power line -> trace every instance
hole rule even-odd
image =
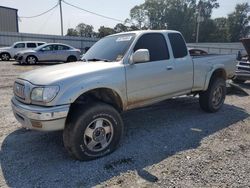
[[[49,15],[48,13],[48,17],[47,15],[46,20],[42,23],[41,24],[37,31],[37,33],[41,33],[40,32],[44,27],[45,29],[44,25],[45,26],[50,19],[51,21],[51,18],[54,14],[56,9],[53,9],[50,13]]]
[[[51,11],[57,7],[58,6],[58,2],[56,5],[46,11],[41,13],[37,15],[31,16],[19,16],[19,18],[35,18],[43,15]]]
[[[96,13],[92,11],[87,10],[74,5],[67,2],[63,0],[62,0],[64,3],[68,5],[83,11],[86,12],[87,12],[94,15],[104,18],[119,22],[123,22],[124,21],[114,18],[110,17],[97,13]]]

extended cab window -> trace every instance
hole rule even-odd
[[[139,38],[134,48],[134,52],[135,51],[139,49],[148,49],[150,54],[150,61],[157,61],[169,59],[169,53],[165,38],[162,34],[158,33],[152,33],[148,34],[145,34]]]
[[[14,48],[25,48],[25,43],[19,43],[15,45]]]
[[[187,50],[186,44],[182,36],[178,33],[169,33],[168,36],[172,47],[174,58],[181,58],[187,56],[188,53]]]
[[[36,48],[36,43],[27,43],[27,48]]]

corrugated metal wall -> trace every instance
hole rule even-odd
[[[0,6],[0,31],[13,32],[18,32],[18,26],[17,11],[16,9],[8,8],[9,7],[4,7]]]
[[[84,52],[85,47],[91,47],[98,39],[91,38],[77,37],[64,36],[50,35],[32,34],[24,33],[4,32],[0,32],[0,47],[9,46],[18,41],[42,41],[50,43],[62,43],[70,45],[83,51]]]
[[[91,38],[77,37],[62,36],[52,35],[31,34],[25,33],[1,32],[0,32],[0,47],[9,46],[18,41],[34,41],[55,42],[64,43],[72,46],[81,50],[84,52],[85,47],[91,47],[94,43],[98,41],[98,39]],[[187,46],[193,48],[200,48],[205,50],[209,52],[209,53],[226,54],[237,54],[238,51],[241,51],[242,53],[246,53],[244,48],[242,44],[240,43],[188,43]]]

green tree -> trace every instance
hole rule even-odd
[[[237,4],[234,12],[228,15],[228,24],[229,34],[229,38],[231,42],[235,42],[239,41],[239,39],[247,36],[250,32],[250,28],[249,24],[250,18],[249,12],[250,14],[250,7],[248,3],[244,3],[240,4]]]
[[[106,37],[104,36],[110,35],[115,33],[114,29],[108,27],[102,26],[98,29],[98,37],[101,38]]]
[[[70,28],[67,30],[67,34],[65,35],[70,36],[79,36],[78,31],[77,33],[76,29],[72,28]]]
[[[211,26],[212,23],[210,19],[211,15],[213,9],[220,7],[216,0],[156,0],[145,0],[144,3],[131,9],[130,14],[130,21],[139,28],[146,26],[146,28],[155,29],[171,29],[180,31],[184,36],[188,42],[194,41],[195,35],[195,31],[197,23],[197,13],[199,9],[200,14],[205,20],[209,20],[201,24],[205,27]]]
[[[123,32],[127,32],[129,29],[127,26],[121,23],[119,23],[114,27],[114,31],[117,33]]]
[[[138,5],[134,7],[130,10],[130,19],[126,21],[128,22],[132,25],[140,29],[144,29],[148,27],[148,20],[147,13],[145,9],[143,3],[142,5]]]
[[[211,36],[213,40],[213,41],[210,42],[229,42],[228,23],[228,22],[227,18],[223,17],[219,17],[221,18],[217,18],[213,20],[216,27],[215,31],[211,35]]]
[[[166,29],[167,27],[167,23],[165,19],[166,18],[169,5],[169,2],[166,0],[145,0],[145,3],[141,5],[141,8],[143,8],[147,16],[148,22],[148,27],[151,29]]]
[[[78,32],[79,36],[84,37],[92,37],[94,35],[94,31],[93,31],[94,29],[92,25],[89,25],[82,23],[78,24],[76,27],[76,31]]]
[[[201,21],[200,27],[199,38],[199,42],[217,42],[214,39],[214,35],[216,32],[216,26],[215,22],[211,19],[205,19],[202,23]]]
[[[199,0],[197,6],[197,10],[200,11],[200,16],[202,16],[205,20],[211,18],[212,10],[215,8],[219,8],[219,2],[218,4],[217,0]]]

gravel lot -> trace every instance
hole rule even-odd
[[[227,97],[226,102],[222,110],[214,114],[206,113],[200,110],[197,98],[185,97],[168,100],[153,106],[128,112],[122,115],[125,123],[126,129],[121,147],[112,154],[100,159],[88,162],[81,162],[71,159],[63,147],[62,132],[43,133],[22,129],[12,114],[10,103],[13,82],[18,74],[42,66],[20,66],[12,62],[0,62],[0,142],[1,146],[0,157],[1,166],[0,177],[0,187],[89,187],[93,186],[102,187],[108,186],[119,187],[217,187],[250,187],[250,120],[249,116],[250,110],[250,97],[232,90]],[[250,94],[250,83],[246,83],[243,88]]]

